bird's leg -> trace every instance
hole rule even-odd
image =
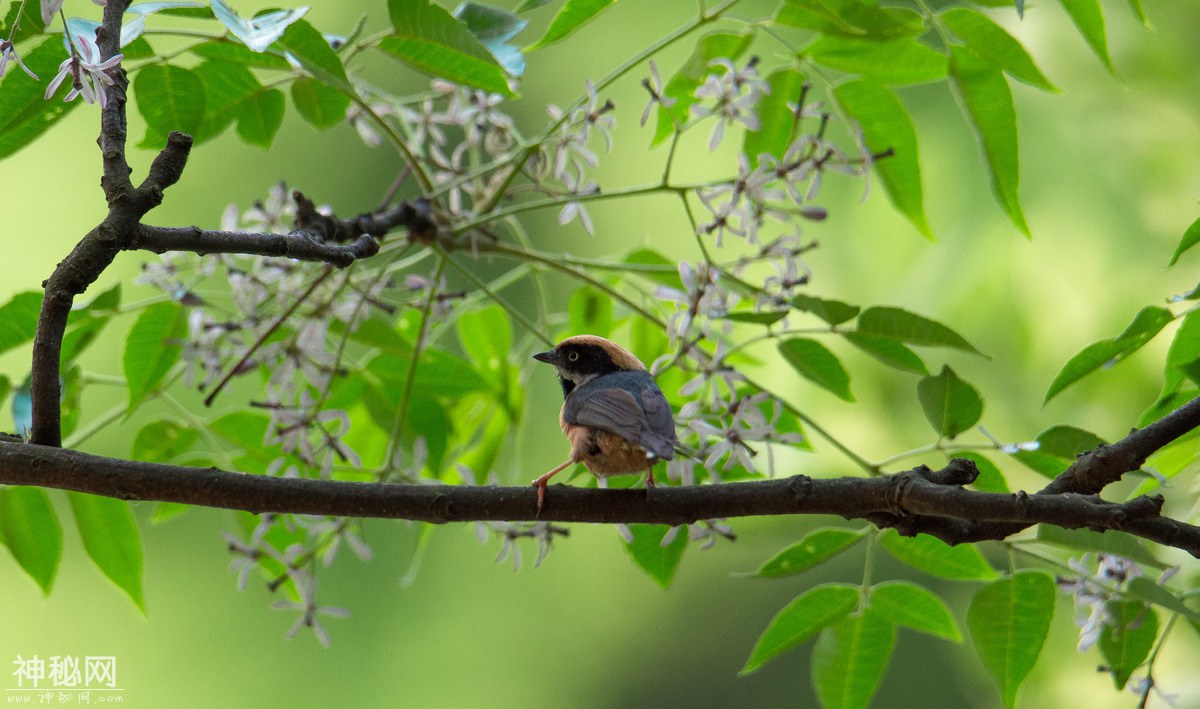
[[[546,489],[549,479],[569,466],[575,463],[576,461],[573,456],[563,463],[533,481],[531,484],[537,488],[537,509],[539,514],[543,507]]]
[[[655,483],[653,475],[653,464],[647,469],[647,474],[645,486],[645,494],[647,499],[649,499],[651,489],[655,488]]]

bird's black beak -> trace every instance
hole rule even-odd
[[[556,353],[553,349],[549,351],[534,354],[533,358],[541,362],[547,363],[552,365],[556,364],[557,358]]]

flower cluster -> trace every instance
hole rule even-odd
[[[475,170],[484,162],[503,157],[517,144],[512,117],[503,112],[503,95],[463,88],[440,79],[434,79],[428,94],[411,101],[394,99],[367,85],[359,86],[360,93],[370,98],[368,111],[360,106],[352,106],[347,115],[366,144],[373,147],[383,144],[383,132],[399,136],[407,151],[423,163],[435,183],[435,194],[445,194],[444,205],[452,218],[470,218],[479,203],[490,199],[505,181],[505,172]]]
[[[1080,629],[1078,648],[1081,652],[1090,649],[1099,639],[1103,629],[1114,621],[1109,609],[1109,602],[1120,598],[1130,581],[1143,575],[1143,570],[1134,562],[1126,558],[1106,553],[1099,553],[1094,558],[1089,554],[1070,560],[1069,565],[1078,575],[1073,577],[1060,576],[1056,580],[1060,589],[1073,595],[1075,602],[1075,614],[1076,624]],[[1172,566],[1159,577],[1158,584],[1162,585],[1174,575],[1178,568]]]
[[[369,316],[387,282],[376,273],[357,277],[348,271],[334,276],[320,267],[281,258],[229,256],[198,257],[169,252],[157,263],[147,264],[139,281],[159,288],[190,309],[188,316],[188,338],[183,352],[187,381],[206,389],[223,376],[238,377],[260,370],[268,373],[264,398],[252,404],[267,413],[269,422],[264,446],[276,447],[280,454],[267,470],[309,477],[328,477],[336,464],[361,465],[359,457],[344,440],[350,421],[344,410],[324,408],[340,364],[339,359],[344,340]],[[297,208],[283,183],[273,187],[269,197],[240,213],[234,206],[225,211],[222,229],[284,233],[289,230]],[[204,284],[213,278],[224,278],[229,285],[229,304],[212,302],[199,294]],[[335,325],[342,331],[338,336],[331,331]]]
[[[229,533],[224,535],[232,557],[230,569],[237,573],[237,584],[240,591],[246,588],[250,574],[258,570],[272,577],[266,586],[274,593],[290,582],[298,600],[277,600],[272,605],[273,609],[299,611],[301,615],[284,636],[291,639],[304,627],[311,628],[321,645],[330,646],[330,636],[318,619],[318,615],[343,618],[350,614],[346,609],[319,605],[316,600],[317,580],[312,564],[318,557],[325,567],[329,567],[344,543],[360,559],[366,561],[372,557],[372,551],[362,538],[359,520],[298,515],[264,514],[246,541]],[[305,541],[288,544],[282,551],[267,540],[267,535],[281,527],[289,537],[299,536]]]
[[[486,543],[491,536],[501,538],[501,548],[495,560],[497,564],[510,558],[514,571],[520,571],[522,564],[522,553],[518,540],[525,538],[535,540],[537,553],[534,562],[534,567],[538,568],[552,549],[555,536],[569,536],[569,530],[565,527],[547,522],[510,522],[489,521],[475,523],[475,534],[481,544]],[[459,464],[456,468],[463,485],[480,485],[478,477],[467,465]],[[486,479],[486,485],[495,486],[500,483],[495,473],[490,473]]]

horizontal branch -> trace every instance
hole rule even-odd
[[[325,262],[340,267],[348,266],[356,260],[369,257],[378,252],[379,244],[371,235],[362,234],[349,244],[326,242],[305,231],[296,231],[286,234],[209,230],[193,227],[180,228],[143,225],[138,226],[127,243],[129,249],[141,249],[159,253],[170,251],[185,251],[200,254],[239,254],[284,257],[300,260]]]
[[[1149,456],[1200,426],[1200,397],[1197,397],[1156,421],[1140,429],[1134,429],[1125,437],[1111,444],[1103,445],[1078,456],[1073,463],[1040,491],[1037,495],[1046,496],[1073,493],[1088,495],[1097,495],[1109,485],[1118,481],[1127,473],[1139,470]],[[979,523],[963,533],[973,538],[990,539],[1002,539],[1021,530],[1016,525],[994,521],[988,524]],[[1148,539],[1150,532],[1169,536],[1167,529],[1150,529],[1143,523],[1140,527]]]
[[[597,490],[557,485],[548,488],[545,506],[539,515],[535,488],[365,483],[273,477],[108,458],[70,450],[19,443],[0,443],[0,483],[58,488],[129,500],[163,501],[247,511],[406,519],[437,523],[494,520],[532,520],[564,522],[685,524],[704,519],[770,515],[828,514],[867,519],[910,535],[924,530],[951,543],[978,541],[962,535],[962,519],[1017,523],[1022,527],[1042,522],[1070,528],[1120,529],[1182,549],[1200,558],[1200,528],[1157,516],[1162,498],[1142,497],[1120,505],[1078,494],[1054,495],[1001,494],[965,490],[960,484],[975,478],[973,463],[958,459],[938,473],[923,467],[885,477],[817,479],[801,476],[775,480],[646,490]],[[931,520],[925,524],[911,524],[912,520]]]

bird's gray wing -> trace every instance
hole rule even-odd
[[[566,400],[562,416],[565,422],[599,429],[615,433],[630,441],[638,442],[645,428],[645,417],[634,395],[624,389],[612,387],[598,388],[585,386],[575,390]]]
[[[671,460],[676,439],[673,419],[670,407],[662,393],[645,372],[621,372],[591,381],[572,392],[565,402],[563,418],[567,423],[586,426],[612,432],[638,444],[657,457]]]
[[[676,433],[672,410],[661,390],[651,382],[641,390],[642,407],[644,411],[648,430],[639,442],[645,448],[661,458],[669,459],[673,457],[676,440]]]

